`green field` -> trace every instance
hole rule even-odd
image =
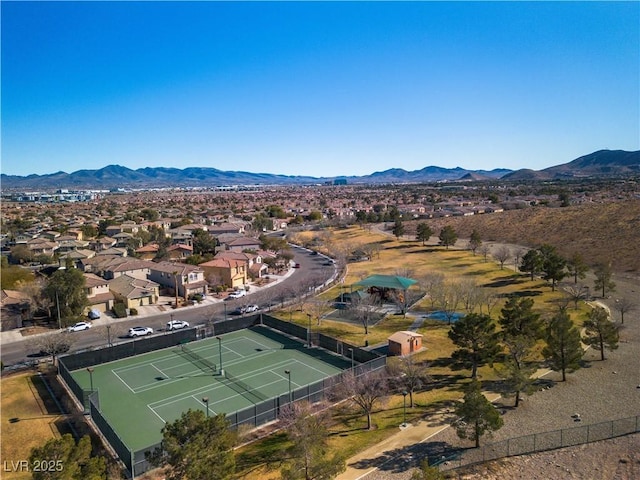
[[[141,450],[161,441],[161,429],[166,422],[172,422],[189,409],[209,410],[209,414],[230,413],[248,408],[266,399],[279,397],[297,389],[335,375],[351,366],[350,360],[316,348],[309,350],[302,344],[265,327],[258,326],[209,339],[191,342],[187,346],[197,357],[178,346],[95,366],[90,374],[86,368],[71,372],[74,378],[85,390],[95,389],[99,392],[100,411],[130,450]],[[225,374],[220,374],[220,356]]]

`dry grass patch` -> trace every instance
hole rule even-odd
[[[3,462],[16,462],[28,459],[32,448],[40,446],[50,439],[60,435],[55,423],[60,419],[60,415],[49,413],[38,392],[44,388],[42,381],[33,371],[4,377],[1,381],[2,395],[0,402],[1,408],[1,418],[2,440],[0,449]],[[21,472],[3,471],[2,479],[18,480],[31,478],[31,474],[27,472]]]

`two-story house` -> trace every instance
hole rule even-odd
[[[186,299],[193,295],[198,294],[206,295],[207,291],[207,283],[204,276],[204,270],[198,266],[194,266],[180,263],[168,262],[161,262],[157,263],[151,262],[149,279],[159,284],[161,288],[165,288],[175,293],[176,289],[178,295]]]
[[[110,310],[113,306],[114,302],[114,297],[109,288],[109,282],[103,278],[90,273],[84,273],[85,283],[85,290],[89,304],[84,313],[88,313],[91,310],[97,310],[103,312]]]
[[[205,277],[213,287],[215,283],[228,287],[235,288],[244,287],[248,281],[248,267],[246,261],[232,258],[215,258],[198,266],[203,269]]]
[[[157,303],[159,298],[159,284],[150,280],[137,278],[125,274],[117,277],[109,282],[109,288],[116,300],[125,304],[126,308],[136,308],[140,306],[152,305]]]

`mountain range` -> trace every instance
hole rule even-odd
[[[215,168],[193,167],[183,169],[160,167],[147,167],[134,170],[118,165],[110,165],[97,170],[79,170],[70,174],[62,171],[53,174],[20,176],[0,174],[2,190],[52,189],[89,189],[191,187],[211,187],[227,185],[296,185],[326,183],[342,178],[351,184],[428,183],[432,182],[477,181],[501,179],[512,181],[528,181],[577,178],[627,176],[640,174],[640,151],[600,150],[563,164],[538,171],[525,169],[515,171],[507,169],[481,170],[467,170],[459,167],[451,168],[429,166],[419,170],[410,171],[394,168],[362,176],[317,177],[284,175],[238,171],[223,171]]]

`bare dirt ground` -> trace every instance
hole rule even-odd
[[[468,480],[492,480],[515,479],[542,480],[630,480],[640,478],[640,434],[636,434],[603,441],[541,453],[524,456],[507,458],[458,474],[457,478]]]

